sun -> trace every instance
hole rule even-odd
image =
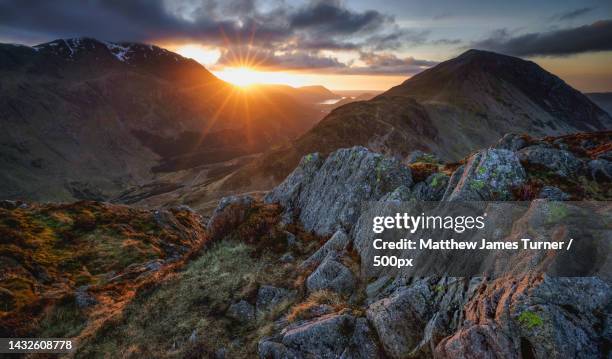
[[[237,86],[241,87],[245,87],[266,82],[265,74],[256,70],[246,67],[237,67],[235,68],[226,68],[220,71],[215,71],[216,75],[223,80]]]

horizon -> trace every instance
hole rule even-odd
[[[497,2],[482,4],[472,1],[453,2],[437,1],[386,2],[373,10],[365,1],[317,1],[233,0],[222,4],[212,1],[194,2],[190,1],[117,4],[105,1],[79,4],[78,11],[73,11],[75,4],[69,0],[58,4],[37,3],[27,8],[8,2],[0,3],[0,16],[3,20],[0,42],[24,44],[30,46],[61,38],[88,37],[114,42],[136,42],[153,44],[195,60],[221,79],[240,86],[255,84],[285,84],[295,87],[321,85],[331,90],[384,91],[423,71],[473,48],[519,57],[534,62],[582,92],[611,92],[612,85],[612,4],[601,1],[550,1],[532,4],[526,1],[518,1],[508,4]]]

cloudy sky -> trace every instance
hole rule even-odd
[[[553,1],[379,0],[314,1],[266,0],[58,0],[52,1],[0,0],[0,42],[20,43],[33,45],[61,38],[87,36],[110,41],[133,41],[154,43],[194,58],[222,77],[231,77],[232,71],[242,68],[257,69],[263,81],[288,83],[292,85],[322,84],[335,89],[385,89],[430,66],[453,57],[470,48],[485,49],[531,59],[582,91],[612,91],[612,1],[587,1],[559,0]]]

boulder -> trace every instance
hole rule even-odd
[[[239,322],[243,323],[247,323],[255,319],[255,309],[253,305],[244,300],[238,302],[231,305],[230,306],[227,312],[227,316]]]
[[[450,177],[443,173],[438,172],[430,175],[425,181],[415,184],[412,190],[410,198],[419,201],[440,201],[443,197],[449,181]]]
[[[207,227],[211,240],[217,240],[221,239],[229,233],[234,228],[245,220],[249,210],[251,209],[254,203],[254,199],[249,196],[229,196],[221,199],[217,207],[209,220]]]
[[[332,237],[321,247],[300,265],[301,268],[313,268],[317,266],[326,258],[329,253],[334,252],[340,252],[344,250],[349,244],[350,240],[348,236],[344,230],[340,229],[341,230],[336,231]]]
[[[257,294],[256,303],[256,308],[257,312],[263,312],[271,310],[275,307],[281,304],[294,298],[296,294],[296,291],[283,288],[280,288],[268,285],[262,285],[259,289]]]
[[[306,229],[313,231],[319,235],[329,235],[342,228],[347,229],[353,225],[359,216],[361,206],[364,201],[376,201],[402,184],[410,188],[412,184],[411,170],[397,160],[370,151],[362,146],[345,149],[340,149],[332,153],[322,163],[320,156],[312,155],[305,156],[298,167],[284,182],[269,193],[264,200],[268,203],[278,201],[289,213],[299,213],[299,219]]]
[[[429,306],[433,295],[428,285],[424,282],[418,282],[417,284],[407,288],[402,288],[391,296],[371,304],[367,310],[367,317],[374,327],[377,333],[386,354],[392,358],[406,358],[422,339],[430,310]]]
[[[309,322],[285,332],[282,339],[282,344],[291,351],[298,353],[299,357],[307,358],[309,357],[325,359],[326,358],[337,358],[342,354],[349,343],[355,326],[355,318],[347,314],[339,314],[322,317],[314,321]]]
[[[457,174],[452,176],[444,196],[443,200],[454,201],[482,201],[509,200],[513,199],[512,189],[525,181],[526,177],[525,171],[515,154],[509,150],[501,149],[486,149],[478,152],[469,158],[464,167],[456,170]]]
[[[378,359],[384,357],[381,350],[378,345],[376,339],[375,334],[369,325],[366,318],[357,318],[355,321],[355,328],[350,341],[340,357],[340,359]]]
[[[349,295],[354,291],[356,283],[355,277],[351,271],[339,261],[339,258],[332,253],[323,260],[323,261],[311,275],[306,279],[306,287],[309,293],[321,290],[328,290],[345,295]]]
[[[577,177],[582,173],[584,166],[583,162],[576,157],[569,151],[541,146],[531,146],[525,148],[518,152],[518,156],[521,162],[532,166],[536,166],[549,171],[561,177],[567,178],[570,177]]]

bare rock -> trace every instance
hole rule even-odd
[[[348,229],[354,224],[359,216],[361,206],[364,201],[375,201],[401,185],[412,186],[412,178],[410,169],[404,166],[397,160],[370,151],[363,147],[340,149],[330,154],[322,164],[318,156],[314,155],[309,161],[306,155],[298,167],[285,181],[266,196],[265,202],[278,202],[290,213],[299,213],[299,219],[307,230],[311,230],[320,235],[328,235],[341,228]]]
[[[526,177],[525,171],[515,154],[509,150],[501,149],[486,149],[478,152],[469,158],[464,168],[458,169],[459,173],[458,175],[453,174],[443,200],[454,201],[478,201],[509,200],[513,199],[512,194],[512,188],[521,184],[525,181]]]
[[[545,169],[557,175],[565,178],[577,176],[583,171],[584,165],[582,161],[577,158],[570,152],[562,150],[540,146],[531,146],[525,148],[518,152],[518,156],[521,162],[534,166],[534,165]]]
[[[231,305],[230,306],[227,312],[227,316],[237,321],[242,323],[246,323],[250,322],[255,319],[255,310],[254,306],[244,300],[238,302]]]
[[[252,197],[248,196],[231,196],[222,198],[217,207],[214,211],[208,223],[207,227],[211,240],[217,240],[221,239],[229,233],[234,228],[245,220],[249,210],[252,208],[254,201]]]
[[[309,292],[313,292],[321,290],[328,290],[345,295],[349,295],[354,291],[356,283],[355,277],[351,271],[339,261],[339,259],[332,253],[326,257],[324,261],[317,268],[306,280],[306,287]]]

